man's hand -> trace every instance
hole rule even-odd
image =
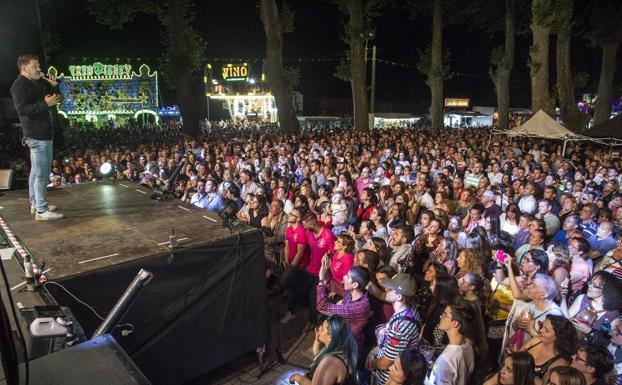
[[[58,81],[57,81],[55,76],[50,74],[48,74],[47,77],[42,77],[42,79],[46,81],[51,85],[54,87],[55,87],[58,85]]]
[[[52,107],[60,102],[61,98],[62,97],[58,94],[51,94],[45,96],[45,101],[48,106],[48,107]]]
[[[370,365],[371,365],[371,361],[373,361],[376,357],[378,350],[379,352],[379,347],[376,346],[375,348],[370,351],[366,359],[365,363],[365,367],[368,369],[372,369]]]

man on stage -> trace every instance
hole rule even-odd
[[[13,84],[10,91],[22,126],[23,141],[30,148],[31,166],[29,181],[29,197],[31,205],[31,213],[35,214],[35,220],[56,220],[64,218],[62,214],[55,212],[56,207],[47,203],[47,187],[48,176],[51,170],[53,147],[54,127],[52,109],[61,99],[57,81],[52,75],[43,78],[37,56],[30,54],[18,56],[17,63],[20,74]]]

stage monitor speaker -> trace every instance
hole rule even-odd
[[[13,174],[13,170],[9,169],[0,169],[0,190],[10,190],[12,185]]]
[[[34,360],[29,363],[30,377],[29,385],[50,385],[54,384],[73,385],[150,385],[149,381],[111,335],[104,335],[97,338]]]

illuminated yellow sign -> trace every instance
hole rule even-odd
[[[226,81],[241,81],[246,80],[249,74],[249,68],[247,62],[242,64],[228,64],[223,66],[221,70],[222,74],[222,79]]]
[[[470,100],[466,98],[445,98],[444,101],[444,106],[447,107],[469,107]]]

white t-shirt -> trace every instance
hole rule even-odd
[[[532,302],[527,302],[520,300],[515,300],[509,313],[506,323],[506,329],[503,341],[502,346],[505,347],[507,340],[515,334],[517,330],[512,325],[523,312],[530,311],[535,321],[535,327],[536,331],[539,331],[547,315],[551,315],[564,316],[557,304],[552,301],[549,307],[544,311],[538,310]],[[530,334],[525,332],[524,336],[523,345],[533,337]],[[500,352],[503,353],[503,348]]]
[[[436,360],[429,374],[424,381],[424,385],[466,385],[469,378],[474,369],[474,351],[469,341],[461,345],[447,345],[441,354]]]
[[[506,213],[502,213],[500,217],[501,225],[501,230],[507,232],[509,235],[514,236],[520,229],[517,223],[512,221],[511,221],[506,218]]]

